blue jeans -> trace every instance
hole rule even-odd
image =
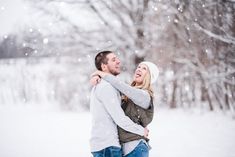
[[[121,148],[113,146],[109,147],[108,147],[102,150],[96,152],[92,152],[93,157],[122,157],[122,152]]]
[[[145,144],[142,140],[135,148],[135,149],[125,156],[123,157],[149,157],[149,148],[146,144],[146,142]]]

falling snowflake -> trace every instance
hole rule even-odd
[[[48,38],[44,38],[43,41],[44,44],[48,44],[49,41]]]
[[[174,23],[178,23],[178,20],[176,19],[174,19]]]
[[[165,78],[168,80],[169,80],[173,79],[174,75],[174,71],[170,70],[167,70],[165,74]]]
[[[4,5],[3,7],[2,5],[1,10],[4,11],[5,9]]]
[[[119,56],[122,54],[118,51],[117,54]]]
[[[91,56],[89,55],[87,55],[87,58],[91,58]]]
[[[25,47],[26,47],[26,43],[23,43],[22,46]]]
[[[182,13],[183,12],[183,8],[181,4],[177,9],[178,11]]]
[[[78,58],[77,61],[80,62],[83,60],[80,58]]]
[[[168,22],[171,22],[170,16],[168,16]]]
[[[158,8],[156,6],[152,6],[152,8],[154,11],[158,11]]]

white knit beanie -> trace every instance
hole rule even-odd
[[[157,66],[153,63],[148,61],[144,61],[139,64],[143,64],[147,65],[148,68],[150,72],[151,80],[151,84],[153,84],[157,79],[159,75],[159,70]]]

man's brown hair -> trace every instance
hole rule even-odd
[[[107,64],[108,62],[108,60],[106,56],[111,53],[114,53],[111,51],[102,51],[98,53],[95,58],[95,65],[97,69],[102,71],[101,64],[104,63],[102,64]]]

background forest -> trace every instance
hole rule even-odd
[[[160,69],[160,76],[154,88],[156,92],[156,105],[172,108],[197,108],[209,110],[219,110],[228,111],[234,114],[235,104],[235,6],[234,0],[151,0],[122,0],[116,1],[94,0],[33,0],[35,1],[27,0],[23,1],[15,1],[18,9],[14,11],[18,22],[14,23],[11,30],[4,32],[4,24],[10,16],[3,18],[0,41],[0,104],[16,105],[17,104],[54,105],[67,110],[89,109],[89,94],[91,87],[89,83],[90,74],[95,70],[94,63],[94,57],[100,50],[111,50],[117,53],[122,62],[123,72],[119,77],[129,83],[136,65],[143,60],[148,60],[157,64]],[[8,8],[7,5],[14,2],[2,2],[0,17],[4,15]],[[27,19],[19,16],[22,11]]]

